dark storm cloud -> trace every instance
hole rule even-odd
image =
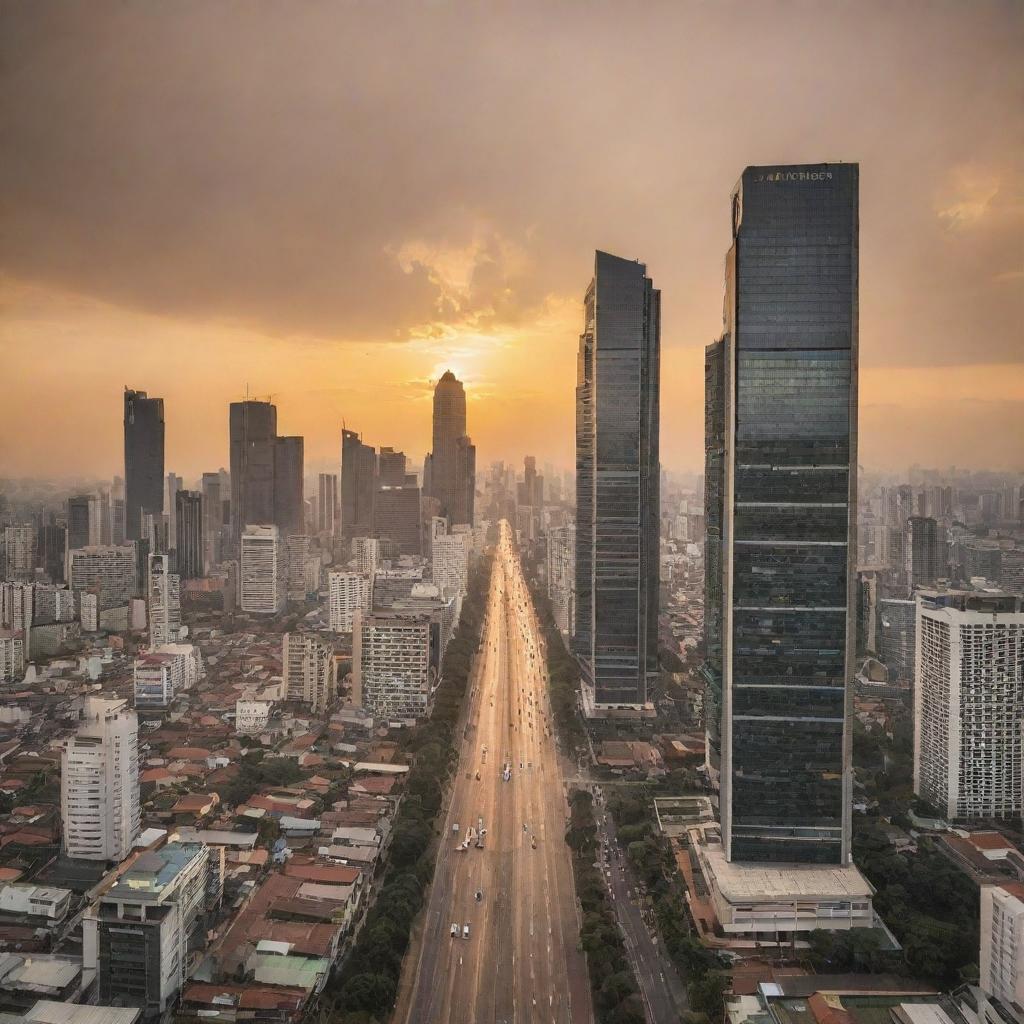
[[[434,321],[517,322],[532,316],[548,294],[581,294],[595,246],[642,258],[664,291],[666,341],[701,345],[717,330],[730,189],[745,163],[852,158],[862,163],[862,316],[865,357],[877,363],[1002,362],[1021,359],[1024,203],[1020,162],[1024,107],[1024,7],[1014,4],[518,4],[10,2],[2,4],[2,257],[8,274],[152,312],[240,321],[282,334],[362,340],[393,339]]]

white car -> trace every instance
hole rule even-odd
[[[450,933],[452,937],[457,937],[459,932],[459,927],[457,923],[452,923]]]
[[[468,922],[463,925],[463,937],[468,938],[470,934],[470,926]]]

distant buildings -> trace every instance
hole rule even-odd
[[[278,614],[285,607],[287,579],[287,560],[285,544],[276,525],[247,525],[241,536],[239,580],[239,607],[245,612],[264,614]]]
[[[433,405],[432,449],[427,461],[424,484],[425,493],[439,501],[441,515],[447,517],[450,523],[473,523],[475,480],[475,448],[467,435],[466,398],[462,383],[449,371],[445,371],[435,387]]]
[[[914,791],[948,819],[1019,818],[1024,810],[1024,614],[1020,597],[989,592],[921,591],[917,594],[916,665],[914,684]]]
[[[151,649],[174,642],[178,639],[181,632],[180,592],[180,576],[169,571],[170,555],[150,555],[148,562],[148,623]]]
[[[105,861],[121,861],[130,851],[140,828],[138,729],[137,717],[124,700],[85,697],[76,735],[67,740],[62,756],[61,781],[61,811],[65,852],[69,857]]]
[[[125,527],[127,539],[139,539],[142,535],[142,514],[148,513],[158,517],[163,512],[165,426],[163,400],[159,398],[149,398],[146,392],[126,389],[124,394]],[[68,542],[71,547],[84,546],[78,534]]]
[[[10,580],[31,580],[34,574],[35,564],[36,530],[31,524],[22,525],[7,525],[3,531],[3,547],[6,563],[6,578]]]
[[[381,447],[378,456],[378,484],[382,487],[400,487],[406,485],[406,470],[407,460],[404,452],[396,451],[390,447]]]
[[[378,717],[398,719],[415,719],[426,715],[433,681],[431,669],[431,622],[427,615],[414,613],[407,615],[384,612],[359,612],[355,618],[353,638],[353,701]]]
[[[375,493],[377,486],[377,469],[376,454],[372,446],[364,444],[357,433],[347,429],[342,429],[341,492],[341,527],[344,537],[349,539],[359,536],[368,536],[372,534]]]
[[[373,533],[376,538],[393,542],[397,547],[399,555],[420,555],[422,550],[421,530],[422,526],[420,488],[414,484],[404,485],[380,486],[376,491],[373,514]]]
[[[183,579],[196,579],[205,576],[204,529],[203,502],[201,493],[197,491],[179,490],[175,496],[176,564],[177,574]]]
[[[22,632],[4,628],[0,628],[0,681],[18,681],[23,678],[25,671],[25,642]]]
[[[595,256],[595,273],[584,298],[584,330],[580,338],[577,368],[576,415],[577,518],[576,523],[576,631],[573,644],[583,671],[584,712],[591,715],[617,711],[641,712],[647,703],[647,675],[657,670],[657,649],[659,554],[659,425],[660,292],[654,288],[643,264],[598,251]]]
[[[946,575],[941,552],[939,529],[936,519],[920,516],[912,516],[907,519],[904,543],[904,562],[905,582],[909,588],[932,585],[941,577]]]
[[[852,164],[746,168],[732,198],[733,243],[726,260],[725,332],[706,354],[706,662],[709,765],[719,782],[724,859],[728,862],[850,863],[852,775],[847,683],[854,673],[855,621],[853,594],[857,444],[858,166]]]
[[[316,528],[318,533],[333,538],[338,534],[340,527],[340,500],[338,475],[334,474],[320,473],[318,477],[316,520]]]
[[[329,627],[332,632],[352,634],[355,614],[358,610],[369,611],[372,585],[370,579],[361,573],[332,571],[328,575],[328,605]]]
[[[68,551],[69,564],[68,581],[73,590],[94,592],[98,595],[99,609],[105,609],[125,605],[138,590],[137,561],[136,547],[133,543],[120,546],[92,546]]]
[[[357,537],[352,539],[351,548],[357,571],[371,578],[376,571],[380,562],[380,543],[377,538],[365,537]]]
[[[204,571],[208,575],[221,561],[223,556],[222,545],[224,526],[224,500],[230,496],[222,494],[221,472],[203,472],[201,482],[203,533]]]
[[[547,590],[556,624],[563,633],[572,635],[575,623],[575,571],[576,559],[575,546],[576,528],[574,524],[549,529],[547,541]]]
[[[337,688],[332,646],[311,633],[285,633],[283,639],[282,658],[286,696],[288,700],[307,704],[315,712],[322,712],[335,696]]]

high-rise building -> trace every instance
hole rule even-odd
[[[549,530],[547,540],[547,590],[556,624],[562,632],[571,635],[574,627],[575,561],[575,525],[569,524]]]
[[[433,540],[431,555],[432,582],[438,587],[442,594],[465,594],[468,586],[468,573],[472,538],[471,534],[457,533],[437,537]]]
[[[289,601],[306,601],[309,595],[318,592],[320,587],[321,557],[313,551],[313,538],[307,535],[300,534],[289,536],[287,540],[288,572],[287,597]]]
[[[170,842],[156,850],[143,852],[85,914],[83,925],[83,963],[98,977],[98,997],[101,1003],[142,1008],[144,1020],[162,1019],[172,1008],[189,975],[189,961],[193,951],[202,947],[205,937],[204,929],[216,849],[200,843]]]
[[[68,498],[67,503],[67,518],[66,541],[68,550],[89,546],[90,541],[90,495],[78,495]],[[135,535],[138,536],[138,528]]]
[[[201,486],[202,501],[204,574],[208,574],[222,559],[223,506],[221,484],[221,476],[219,472],[203,472]]]
[[[64,526],[50,524],[40,526],[37,532],[36,553],[36,564],[42,568],[52,583],[62,583],[65,578],[65,559],[67,532]],[[123,543],[123,538],[117,543]]]
[[[163,645],[174,643],[181,634],[180,593],[180,576],[170,572],[170,557],[166,555],[149,555],[148,560],[148,620],[150,648],[154,649]]]
[[[175,497],[176,559],[177,574],[183,579],[196,579],[204,576],[203,509],[202,493],[198,491],[178,490]]]
[[[288,700],[308,704],[313,712],[322,712],[334,697],[337,689],[332,646],[312,633],[284,633],[282,657],[285,689]]]
[[[390,540],[396,544],[400,553],[407,555],[419,555],[422,549],[421,536],[421,498],[420,487],[413,485],[380,486],[376,493],[373,514],[373,533],[376,538]]]
[[[999,884],[981,885],[980,890],[980,928],[979,987],[985,995],[1001,1004],[999,1011],[978,1015],[981,1020],[1019,1022],[1024,1016],[1020,1008],[1024,1006],[1024,886],[1021,882],[1008,880]]]
[[[406,473],[407,459],[404,452],[396,451],[390,447],[380,447],[378,457],[378,482],[380,486],[399,487],[406,483]]]
[[[268,401],[245,401],[231,403],[229,420],[230,442],[231,527],[233,544],[237,549],[243,529],[250,524],[269,525],[275,523],[275,454],[277,435],[277,409]]]
[[[949,819],[1019,818],[1024,810],[1024,613],[1020,596],[990,592],[923,590],[916,594],[917,615],[914,690],[914,787],[917,794]]]
[[[0,628],[0,681],[20,681],[25,673],[25,642],[23,632],[5,628]]]
[[[247,525],[241,537],[239,605],[242,611],[265,614],[275,614],[283,611],[286,599],[287,571],[286,546],[277,527],[273,525]]]
[[[379,718],[414,719],[426,716],[433,679],[431,669],[431,643],[432,625],[429,613],[360,612],[356,614],[353,633],[353,702]]]
[[[435,387],[433,402],[432,450],[429,456],[429,482],[424,481],[426,493],[440,501],[440,513],[452,523],[472,523],[474,511],[475,469],[475,448],[467,435],[466,398],[463,385],[451,371],[445,371]]]
[[[850,164],[746,168],[732,198],[732,246],[727,257],[724,337],[707,349],[706,594],[709,764],[718,766],[723,847],[727,861],[850,864],[852,778],[849,681],[853,674],[855,651],[854,569],[856,520],[858,295],[858,167]]]
[[[372,588],[371,580],[366,576],[358,572],[334,572],[328,573],[328,610],[330,631],[338,633],[353,633],[354,617],[357,610],[369,611]]]
[[[134,543],[119,546],[91,546],[69,551],[69,586],[74,590],[96,592],[99,597],[99,609],[104,609],[125,605],[138,591],[137,557]]]
[[[3,543],[6,554],[6,577],[11,580],[32,580],[36,560],[35,553],[36,529],[30,524],[6,525],[3,530]]]
[[[192,688],[202,676],[203,672],[199,648],[191,644],[164,644],[150,649],[136,658],[133,667],[134,705],[136,709],[165,709],[177,694]]]
[[[336,474],[320,473],[318,480],[316,526],[318,533],[333,537],[337,535],[340,524],[340,513],[339,480]]]
[[[165,430],[163,399],[149,398],[146,392],[126,389],[124,393],[124,440],[126,536],[130,539],[138,539],[141,535],[142,513],[147,512],[156,516],[163,511]]]
[[[61,787],[61,812],[65,853],[72,858],[119,862],[129,854],[140,829],[138,730],[137,716],[122,699],[107,699],[89,696],[84,699],[76,734],[67,741],[62,754]]]
[[[363,443],[357,433],[347,429],[342,429],[341,492],[341,526],[344,536],[349,539],[358,536],[369,536],[372,530],[374,502],[377,483],[377,470],[376,453],[372,447]]]
[[[906,585],[911,588],[932,585],[945,574],[940,545],[939,528],[935,519],[921,516],[912,516],[907,519],[905,526],[904,555],[905,561]]]
[[[576,651],[582,667],[584,709],[591,715],[612,711],[642,711],[647,703],[647,676],[657,671],[657,632],[659,576],[659,412],[660,292],[654,288],[644,265],[599,251],[595,257],[595,273],[584,298],[584,330],[580,337],[577,383]]]
[[[356,569],[360,573],[372,579],[380,563],[380,543],[377,538],[365,537],[355,537],[351,543],[351,549]]]
[[[177,522],[176,518],[177,506],[176,497],[183,487],[183,481],[182,477],[173,472],[169,472],[166,476],[164,487],[163,512],[167,525],[168,537],[168,550],[175,550],[177,541]]]
[[[304,477],[304,439],[299,436],[276,437],[274,452],[274,517],[272,521],[278,526],[284,536],[303,534],[305,526],[303,481]]]

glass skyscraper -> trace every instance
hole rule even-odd
[[[858,305],[858,168],[856,164],[746,168],[732,198],[732,245],[727,257],[724,336],[706,350],[706,660],[709,764],[719,783],[723,841],[728,860],[847,864],[850,860],[851,752],[849,681],[855,652],[854,572],[856,516]]]
[[[125,389],[124,394],[125,525],[127,539],[139,539],[142,535],[142,514],[148,513],[158,517],[162,514],[164,505],[164,454],[165,432],[163,400],[159,398],[149,398],[146,392]]]
[[[587,713],[616,709],[641,709],[647,701],[647,675],[656,671],[659,569],[659,408],[660,296],[642,264],[597,251],[595,273],[584,299],[584,330],[580,339],[576,396],[577,428],[576,627],[573,646],[583,669]]]

